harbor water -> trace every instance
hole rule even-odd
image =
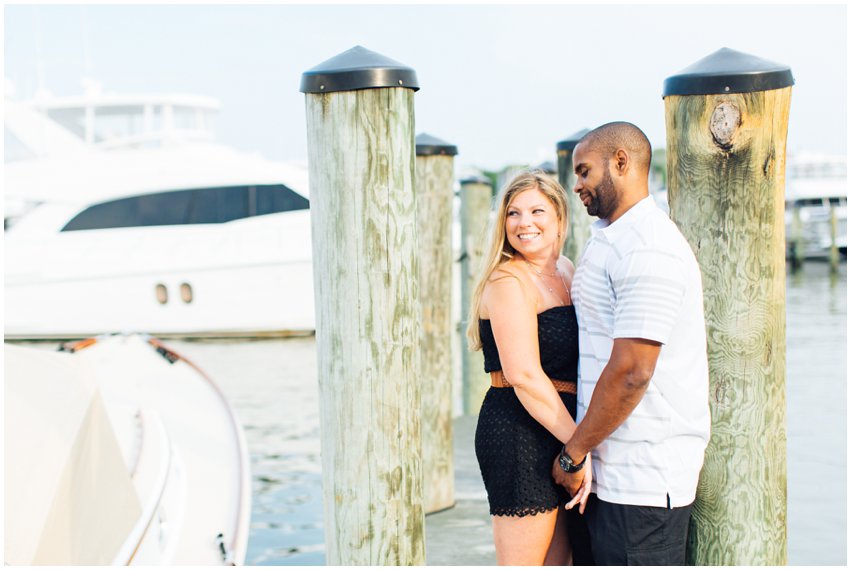
[[[320,565],[325,564],[316,354],[314,337],[290,339],[246,341],[167,341],[168,345],[199,365],[222,387],[244,426],[251,459],[253,503],[246,565]],[[801,273],[787,277],[787,340],[788,560],[791,565],[846,565],[846,401],[846,323],[847,277],[845,264],[841,264],[840,275],[831,277],[827,263],[807,263]],[[454,509],[426,517],[427,563],[432,564],[494,565],[486,503],[472,452],[473,419],[460,417],[456,425],[456,447],[465,448],[456,461],[458,503]]]

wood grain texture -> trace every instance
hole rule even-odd
[[[451,507],[455,503],[454,488],[452,412],[452,337],[451,314],[452,288],[452,215],[454,160],[451,156],[417,156],[416,161],[416,188],[418,235],[420,245],[419,274],[419,287],[422,310],[420,356],[421,366],[424,506],[426,514]]]
[[[332,565],[405,565],[425,563],[421,457],[420,325],[419,279],[414,184],[414,118],[413,91],[401,87],[306,95],[306,103],[316,318],[327,564]]]
[[[590,235],[590,225],[599,218],[595,216],[590,216],[578,196],[573,190],[576,182],[576,178],[573,169],[572,151],[564,150],[558,150],[558,176],[559,182],[566,191],[567,195],[568,218],[569,218],[566,240],[562,249],[562,254],[569,258],[574,264],[578,266],[579,258]]]
[[[665,99],[670,214],[692,246],[702,270],[708,340],[712,433],[700,479],[689,536],[689,563],[701,565],[784,565],[787,561],[786,518],[785,348],[785,255],[784,199],[786,138],[791,88],[757,93],[701,96],[670,96]],[[713,113],[717,124],[712,132]]]
[[[488,239],[487,232],[488,220],[492,202],[492,194],[490,185],[478,183],[466,183],[461,186],[461,232],[462,246],[461,250],[462,318],[461,326],[462,382],[462,396],[465,415],[477,415],[481,407],[485,394],[490,386],[490,375],[484,372],[484,362],[482,350],[473,352],[468,349],[465,333],[467,326],[471,296],[482,265]]]

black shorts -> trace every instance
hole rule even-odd
[[[491,388],[487,393],[479,414],[475,438],[475,450],[488,497],[491,516],[527,516],[562,508],[569,500],[567,492],[553,481],[552,474],[553,463],[562,446],[561,442],[531,416],[520,402],[512,388]],[[577,506],[567,514],[568,537],[572,548],[574,565],[593,565],[588,531],[585,521],[587,517],[579,514]],[[576,394],[560,393],[560,398],[573,418],[576,413]]]
[[[475,437],[475,451],[487,493],[491,516],[527,516],[549,511],[564,505],[569,499],[565,490],[554,482],[551,474],[553,463],[562,446],[561,442],[528,413],[516,396],[513,388],[491,388],[487,392],[479,414]],[[564,393],[559,395],[571,415],[575,418],[576,408],[576,395]]]
[[[690,516],[693,505],[675,508],[653,507],[617,504],[599,500],[596,494],[591,494],[585,512],[592,547],[593,557],[597,565],[686,565],[686,545]]]

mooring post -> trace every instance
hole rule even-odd
[[[461,325],[460,329],[462,364],[462,394],[464,415],[477,415],[486,392],[490,386],[490,377],[484,370],[484,361],[482,351],[471,352],[468,348],[466,334],[471,297],[476,280],[479,276],[487,238],[486,234],[493,196],[490,182],[486,178],[473,176],[461,181],[461,287]]]
[[[426,514],[449,508],[455,503],[454,490],[452,400],[453,388],[451,307],[452,303],[452,216],[455,146],[422,132],[416,138],[416,186],[418,229],[420,248],[420,296],[422,308],[421,341],[422,414],[424,506]]]
[[[833,275],[839,272],[839,263],[840,259],[837,243],[837,219],[835,206],[831,203],[829,207],[829,225],[830,239],[829,258],[830,270]]]
[[[670,214],[693,248],[702,272],[707,326],[712,433],[700,479],[689,535],[689,563],[700,565],[785,565],[787,561],[786,516],[785,347],[785,252],[784,197],[786,140],[792,78],[790,68],[724,47],[664,81]]]
[[[791,231],[792,235],[790,241],[791,247],[790,264],[793,274],[800,270],[803,265],[805,258],[805,248],[803,230],[803,225],[801,217],[801,206],[795,201],[792,206],[792,216]]]
[[[558,181],[566,191],[568,196],[568,216],[569,220],[567,234],[562,250],[562,254],[569,258],[574,264],[578,265],[579,257],[590,234],[590,225],[597,218],[588,214],[586,209],[577,195],[573,191],[576,179],[573,171],[574,167],[572,157],[575,147],[584,135],[588,133],[589,129],[583,129],[557,143],[558,169]]]
[[[425,380],[420,375],[420,323],[418,248],[414,175],[414,92],[419,88],[414,70],[379,54],[357,46],[303,73],[300,90],[306,94],[306,108],[315,294],[326,554],[328,565],[409,565],[425,563],[421,454],[421,385]]]

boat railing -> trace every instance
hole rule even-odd
[[[142,507],[142,511],[133,528],[118,551],[113,560],[111,565],[128,565],[132,563],[154,520],[162,502],[172,465],[172,455],[173,451],[163,422],[155,412],[140,412],[140,418],[146,432],[145,447],[141,454],[146,455],[159,452],[160,460],[155,479],[150,491],[146,496],[150,497]]]
[[[203,129],[174,129],[176,130],[146,132],[125,136],[110,138],[93,144],[94,148],[102,150],[110,150],[128,148],[151,147],[160,146],[169,143],[209,141],[214,140],[211,131]]]
[[[251,486],[250,475],[250,462],[245,438],[238,419],[225,394],[210,376],[194,363],[185,357],[173,351],[161,342],[153,337],[148,337],[147,341],[168,359],[174,358],[181,360],[196,371],[210,386],[218,396],[227,413],[238,444],[239,478],[239,486],[241,490],[236,511],[236,523],[232,536],[223,536],[219,539],[224,547],[223,556],[223,562],[230,565],[236,565],[238,561],[244,561],[246,554],[248,537],[247,532],[250,519]]]

